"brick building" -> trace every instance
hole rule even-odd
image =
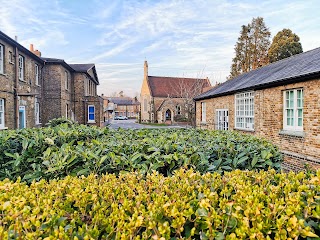
[[[44,65],[44,61],[38,56],[31,52],[15,41],[0,31],[0,129],[7,129],[31,127],[39,126],[41,122],[40,107],[42,99],[42,79],[41,70]]]
[[[114,119],[114,117],[121,116],[125,116],[128,118],[135,119],[139,117],[140,106],[140,102],[138,102],[136,98],[124,97],[103,97],[105,102],[104,106],[105,106],[106,119]]]
[[[160,123],[167,122],[171,123],[183,120],[187,121],[191,119],[194,114],[193,97],[201,93],[206,89],[211,87],[210,81],[208,79],[188,78],[165,77],[153,76],[148,76],[148,64],[145,60],[144,67],[144,77],[141,89],[140,97],[141,105],[141,122],[156,122]]]
[[[63,59],[45,58],[41,58],[41,54],[38,50],[34,50],[32,43],[29,50],[20,45],[18,42],[12,39],[0,31],[0,129],[8,129],[43,126],[51,119],[61,117],[66,117],[84,124],[103,126],[103,101],[97,94],[96,88],[99,83],[96,71],[94,64],[67,64]]]
[[[94,64],[67,64],[63,59],[47,58],[41,58],[44,60],[43,79],[44,84],[43,85],[43,104],[42,108],[43,116],[43,124],[47,123],[51,119],[61,117],[69,118],[82,124],[102,126],[103,124],[103,103],[101,98],[97,94],[97,86],[99,83],[96,71]],[[52,102],[56,102],[53,106]]]
[[[320,47],[268,65],[250,72],[245,73],[214,88],[196,97],[196,117],[197,127],[224,130],[235,130],[261,136],[268,139],[279,146],[284,155],[285,159],[283,167],[294,170],[301,170],[306,163],[316,168],[320,167],[320,56]]]

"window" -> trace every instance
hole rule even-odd
[[[23,81],[24,79],[24,57],[20,55],[19,56],[19,67],[18,65],[19,69],[19,80]]]
[[[229,121],[228,116],[229,118],[228,114],[228,110],[226,109],[217,109],[216,112],[216,129],[219,130],[228,130],[228,125]]]
[[[88,81],[87,77],[84,81],[84,86],[85,96],[88,96]]]
[[[4,46],[0,44],[0,73],[2,73],[3,75],[4,71]]]
[[[6,128],[5,127],[5,110],[4,99],[0,99],[0,129]]]
[[[147,99],[144,99],[144,112],[147,112]]]
[[[70,105],[66,104],[66,110],[65,117],[68,118],[69,106]]]
[[[35,81],[36,85],[39,85],[39,65],[35,64]]]
[[[206,121],[206,103],[205,102],[201,102],[201,122],[205,123]]]
[[[12,51],[9,51],[9,63],[14,64],[13,54]]]
[[[181,115],[181,106],[177,105],[176,108],[176,113],[177,115]]]
[[[65,71],[65,89],[68,90],[69,88],[69,78],[68,73],[69,72]]]
[[[88,105],[88,122],[95,122],[95,106],[93,105]]]
[[[302,131],[303,129],[303,89],[296,89],[292,90],[289,90],[284,92],[284,122],[283,126],[285,130],[289,130]]]
[[[254,130],[254,92],[243,92],[245,93],[240,93],[235,95],[235,113],[236,111],[235,118],[235,128],[245,130]]]
[[[40,105],[38,101],[38,99],[36,99],[35,106],[35,123],[38,124],[40,123]]]

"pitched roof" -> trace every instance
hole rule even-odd
[[[68,64],[77,72],[82,72],[86,73],[87,72],[96,65],[92,64],[94,63],[89,63],[91,64]]]
[[[311,79],[317,76],[320,76],[320,47],[282,60],[243,74],[231,80],[229,80],[210,90],[193,98],[196,100],[211,98],[225,95],[234,94],[232,93],[248,90],[253,90],[266,88]]]
[[[97,74],[95,69],[95,65],[91,63],[89,64],[70,64],[66,63],[63,59],[51,58],[46,58],[42,57],[41,59],[45,61],[45,63],[58,64],[60,64],[71,71],[77,72],[80,73],[86,73],[88,77],[89,77],[97,84],[99,84],[99,82]],[[93,71],[94,77],[89,74],[89,70],[90,70],[93,69]]]
[[[59,64],[63,65],[63,66],[71,71],[74,71],[74,69],[67,63],[62,59],[54,58],[49,58],[41,57],[42,61],[43,59],[45,63],[54,64]]]
[[[120,105],[139,105],[139,102],[138,102],[131,98],[123,97],[112,97],[107,99],[109,100],[109,101],[115,104]]]
[[[178,98],[185,97],[184,94],[185,92],[189,93],[194,96],[200,92],[203,92],[204,88],[211,86],[211,85],[208,79],[188,78],[168,77],[148,76],[148,83],[153,97],[176,97]],[[196,90],[199,89],[199,91]]]
[[[39,57],[24,47],[16,41],[1,31],[0,32],[0,39],[2,39],[7,42],[18,48],[18,50],[26,54],[30,57],[37,61],[42,63],[43,65],[43,59]]]
[[[95,83],[99,85],[99,81],[95,67],[95,64],[91,63],[87,64],[69,64],[76,72],[81,73],[86,73],[88,77],[90,77]],[[92,75],[88,72],[92,69],[93,75],[95,76],[90,76]]]

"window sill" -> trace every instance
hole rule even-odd
[[[252,132],[256,131],[254,129],[250,129],[240,128],[234,128],[234,130],[238,130],[243,131]]]
[[[6,77],[8,77],[8,74],[2,73],[0,71],[0,75],[2,75]]]
[[[291,136],[304,138],[306,134],[304,133],[306,132],[294,130],[288,130],[282,129],[284,130],[280,130],[279,135],[286,135]]]
[[[207,122],[200,122],[200,125],[207,125]]]
[[[94,121],[89,121],[86,123],[97,123]]]
[[[5,130],[9,128],[7,127],[0,127],[0,131],[3,130]]]

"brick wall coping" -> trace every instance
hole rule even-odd
[[[293,157],[304,160],[319,164],[320,164],[320,159],[318,158],[316,158],[311,156],[307,156],[302,154],[296,153],[290,151],[282,150],[281,152],[285,155],[292,157]]]

